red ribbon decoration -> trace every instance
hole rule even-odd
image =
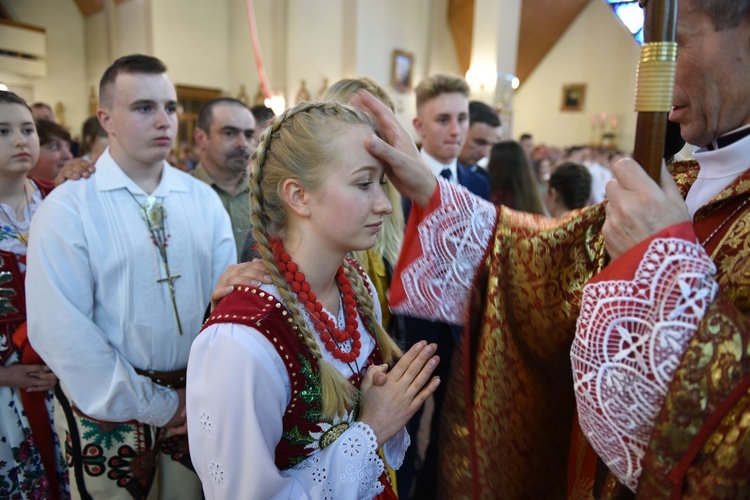
[[[250,31],[257,71],[259,76],[261,87],[264,95],[267,99],[272,97],[272,93],[265,72],[258,36],[256,22],[254,12],[253,0],[245,0],[248,23]]]

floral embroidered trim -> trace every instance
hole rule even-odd
[[[591,283],[584,288],[581,311],[571,354],[580,425],[593,448],[622,483],[635,492],[642,470],[641,460],[645,453],[655,422],[683,353],[718,290],[714,276],[716,269],[703,247],[693,242],[677,239],[656,239],[647,249],[632,281],[607,281]]]
[[[322,449],[326,447],[336,440],[348,429],[349,425],[346,421],[333,426],[327,431],[323,435],[320,440],[320,445]]]
[[[438,178],[441,201],[441,206],[425,217],[418,227],[419,239],[422,246],[422,255],[407,266],[401,274],[404,290],[407,300],[393,308],[397,312],[407,312],[411,315],[460,324],[468,300],[473,278],[493,232],[497,214],[494,205],[487,201],[472,195],[467,190]]]
[[[369,426],[361,422],[356,422],[352,427],[358,436],[351,435],[347,436],[350,440],[356,440],[360,446],[364,448],[365,455],[363,460],[348,464],[345,470],[345,473],[340,476],[340,481],[352,483],[356,481],[359,482],[359,498],[371,498],[378,495],[384,491],[384,485],[380,483],[379,479],[385,470],[385,466],[383,462],[377,454],[377,439],[375,434]],[[354,451],[353,442],[348,442],[346,449]]]
[[[213,424],[212,420],[210,416],[206,411],[202,411],[199,416],[199,424],[201,431],[206,437],[211,437],[213,430]]]
[[[309,435],[312,439],[310,443],[305,446],[306,449],[321,450],[327,447],[337,440],[340,436],[344,434],[354,420],[354,411],[352,410],[342,415],[336,415],[332,422],[319,422],[317,425],[321,432],[310,432]]]
[[[330,482],[328,479],[328,471],[326,467],[321,467],[320,464],[321,460],[319,454],[314,454],[298,466],[298,468],[303,468],[309,471],[313,482],[320,485],[321,490],[320,495],[323,500],[334,499],[332,487]]]
[[[220,485],[224,484],[226,479],[224,470],[220,463],[214,460],[210,460],[208,465],[208,469],[209,475],[214,484]]]

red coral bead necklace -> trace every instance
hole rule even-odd
[[[336,279],[338,285],[345,314],[345,326],[343,331],[337,327],[336,322],[324,311],[323,306],[318,300],[304,274],[299,271],[298,265],[291,260],[291,256],[285,251],[280,240],[271,242],[271,246],[277,267],[289,284],[291,289],[311,318],[315,329],[327,350],[332,354],[334,358],[348,364],[354,373],[360,373],[356,362],[361,350],[360,333],[357,328],[357,301],[351,283],[344,270],[343,265],[337,270]],[[341,343],[351,341],[351,349],[348,353],[341,350]],[[355,363],[355,368],[350,364]]]

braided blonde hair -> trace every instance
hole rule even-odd
[[[375,248],[383,258],[395,267],[401,249],[405,227],[401,195],[389,181],[384,189],[393,207],[392,213],[384,216],[382,230],[378,233]],[[335,83],[328,88],[323,96],[324,100],[346,103],[353,93],[361,89],[366,90],[387,106],[394,112],[394,105],[386,90],[371,79],[366,77],[345,79]],[[359,262],[365,262],[364,252],[358,251],[352,253]]]
[[[364,125],[376,130],[371,118],[363,112],[339,103],[323,102],[304,102],[285,111],[271,122],[263,134],[252,161],[249,184],[251,205],[250,219],[260,255],[291,316],[294,325],[311,354],[317,359],[320,371],[323,417],[331,419],[357,404],[358,390],[329,363],[323,360],[322,353],[315,334],[308,326],[297,298],[276,265],[268,237],[284,239],[287,224],[286,209],[281,188],[287,179],[296,179],[305,189],[315,191],[326,177],[327,168],[339,160],[342,152],[331,144],[339,145],[336,139],[345,125]],[[345,271],[351,282],[361,314],[374,319],[370,322],[385,362],[391,362],[401,354],[399,348],[374,318],[373,299],[357,270],[345,261]]]

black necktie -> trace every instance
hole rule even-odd
[[[450,169],[451,168],[445,168],[440,172],[440,176],[449,181],[450,181],[452,177],[452,173]]]

